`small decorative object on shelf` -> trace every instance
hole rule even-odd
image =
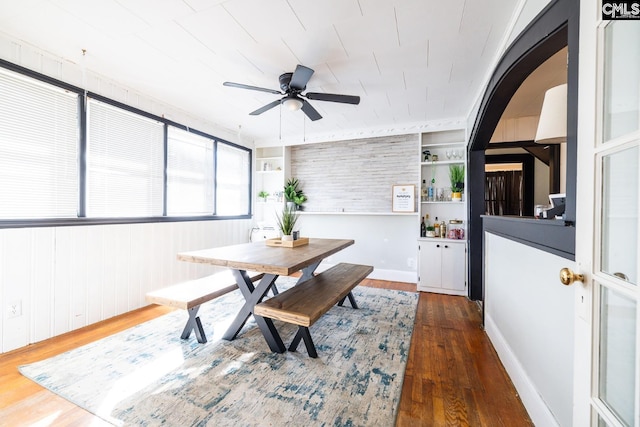
[[[465,238],[465,235],[463,225],[463,220],[454,219],[449,221],[449,228],[447,238],[452,239],[461,240]]]
[[[405,185],[392,185],[392,212],[415,212],[415,185],[411,184]]]
[[[259,198],[263,199],[264,202],[266,202],[267,198],[269,195],[269,193],[263,190],[259,192],[258,195]]]
[[[449,165],[449,174],[451,185],[452,197],[452,201],[461,201],[462,197],[462,192],[464,188],[464,180],[465,170],[464,165],[454,164]]]

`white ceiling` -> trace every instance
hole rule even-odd
[[[400,129],[454,119],[466,119],[501,51],[519,2],[509,0],[262,0],[1,0],[0,5],[0,31],[11,37],[28,43],[164,103],[169,104],[235,133],[240,129],[243,140],[254,140],[259,144],[284,138],[331,139],[373,129]],[[310,101],[324,118],[311,123],[302,113],[275,108],[259,116],[249,116],[250,112],[277,99],[277,95],[222,86],[225,80],[279,90],[278,75],[294,70],[298,63],[316,70],[306,91],[359,95],[362,102],[357,106],[318,101]]]

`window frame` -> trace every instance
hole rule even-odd
[[[0,229],[11,228],[21,228],[115,224],[125,224],[197,221],[247,219],[252,219],[253,152],[251,148],[240,145],[221,138],[145,111],[42,74],[4,60],[0,58],[0,67],[36,80],[78,94],[78,130],[79,136],[78,169],[79,173],[78,186],[78,216],[66,218],[8,219],[0,219]],[[87,184],[86,180],[87,166],[87,101],[88,97],[135,114],[163,123],[164,128],[163,155],[163,187],[162,216],[137,217],[86,218],[86,198]],[[214,140],[214,155],[217,155],[218,144],[225,144],[247,152],[249,160],[248,169],[249,179],[247,193],[249,202],[247,214],[221,216],[216,214],[182,216],[167,216],[167,135],[170,126]],[[218,171],[214,166],[214,190],[217,185],[216,175]]]

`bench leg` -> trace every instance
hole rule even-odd
[[[318,356],[312,339],[308,327],[299,326],[296,334],[293,340],[288,349],[290,351],[296,351],[297,348],[301,340],[304,340],[305,345],[309,356],[312,358],[317,358]]]
[[[344,303],[346,298],[348,298],[352,308],[357,309],[359,308],[351,291],[349,294],[345,297],[340,300],[338,304],[338,306],[343,306],[343,302]]]
[[[197,339],[199,343],[206,343],[207,341],[200,319],[197,315],[200,305],[187,310],[188,312],[189,318],[182,333],[181,338],[185,340],[189,338],[192,330],[194,331]]]

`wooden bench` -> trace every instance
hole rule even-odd
[[[207,341],[198,313],[201,304],[222,296],[239,288],[231,270],[226,270],[202,278],[183,282],[147,293],[146,298],[147,302],[187,310],[189,317],[181,336],[182,339],[188,339],[193,330],[199,343],[206,343]],[[253,281],[259,280],[265,274],[247,271],[249,278]],[[273,292],[277,295],[277,289],[273,287]]]
[[[351,291],[374,270],[371,266],[341,263],[255,306],[253,314],[298,325],[298,330],[288,350],[295,351],[301,340],[304,340],[307,351],[310,357],[317,358],[317,353],[308,328],[337,303],[341,305],[348,296],[353,308],[358,308]]]

